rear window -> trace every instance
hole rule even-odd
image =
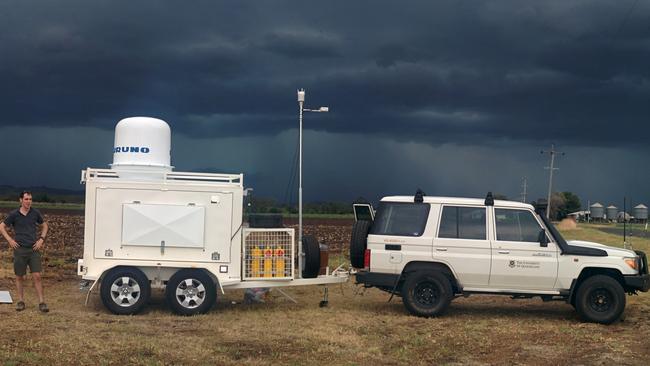
[[[377,211],[376,217],[371,230],[371,234],[378,235],[413,236],[421,236],[424,232],[430,208],[430,205],[426,203],[421,203],[381,202]]]

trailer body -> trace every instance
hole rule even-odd
[[[175,172],[160,172],[153,178],[143,174],[127,174],[111,169],[87,169],[82,171],[81,181],[86,184],[84,255],[78,262],[78,274],[85,280],[94,281],[91,291],[98,282],[104,287],[101,292],[102,300],[112,312],[128,314],[140,311],[142,299],[149,296],[151,288],[166,288],[168,300],[179,300],[181,313],[192,314],[209,310],[211,304],[201,307],[205,301],[212,303],[217,291],[222,293],[229,288],[273,287],[337,283],[347,281],[347,273],[340,271],[302,280],[297,260],[294,228],[248,228],[243,222],[243,175]],[[183,307],[182,302],[193,296],[204,296],[190,302]],[[168,289],[171,280],[175,288]]]

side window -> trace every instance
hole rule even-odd
[[[424,231],[429,213],[430,207],[429,203],[381,202],[377,211],[375,219],[370,233],[377,235],[414,236],[421,236]]]
[[[526,210],[502,209],[495,209],[496,229],[497,240],[504,241],[537,242],[539,234],[542,229],[532,213]]]
[[[481,207],[467,207],[445,206],[443,208],[438,235],[439,238],[475,239],[486,240],[486,217],[485,208]]]

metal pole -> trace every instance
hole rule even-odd
[[[627,220],[625,220],[625,214],[627,211],[627,199],[624,195],[623,197],[623,249],[627,249],[627,237],[624,235],[626,234],[625,232],[627,228]]]
[[[302,278],[303,259],[302,246],[303,235],[303,231],[302,192],[302,171],[303,151],[302,153],[303,145],[303,115],[304,93],[304,89],[298,90],[299,112],[299,198],[298,196],[299,204],[299,217],[298,240],[298,252],[299,260],[298,258],[299,270],[299,277]]]
[[[549,186],[548,190],[547,203],[546,216],[550,221],[550,211],[551,203],[552,187],[553,175],[553,171],[559,169],[554,167],[554,159],[556,154],[564,155],[564,152],[559,152],[555,150],[554,144],[552,144],[550,151],[546,151],[542,150],[541,153],[549,153],[551,157],[550,167],[545,168],[550,170],[549,179]]]
[[[552,148],[550,153],[551,157],[550,171],[549,180],[548,196],[547,201],[547,208],[546,215],[547,219],[550,219],[550,207],[551,203],[552,185],[553,176],[554,164],[554,155],[555,157],[554,145],[552,145]]]

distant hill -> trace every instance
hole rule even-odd
[[[0,201],[14,201],[18,199],[18,195],[24,190],[31,191],[35,202],[50,202],[73,203],[84,203],[85,193],[83,190],[74,190],[55,188],[44,186],[17,187],[5,185],[0,185]]]

